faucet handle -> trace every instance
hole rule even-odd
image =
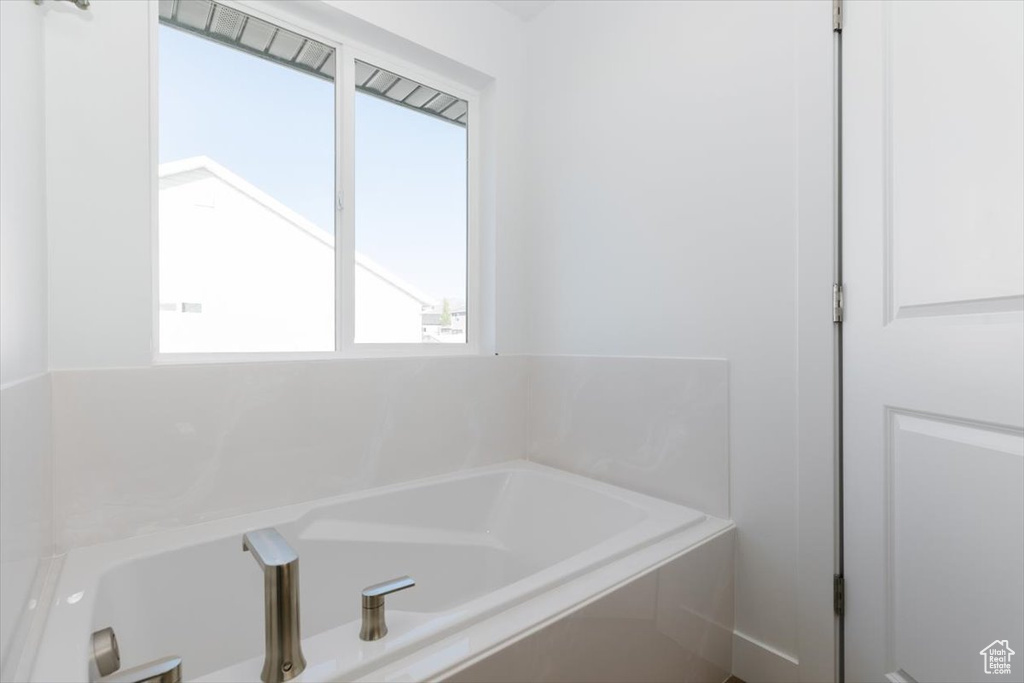
[[[90,680],[100,683],[180,683],[182,679],[182,659],[177,656],[166,657],[126,670],[120,670],[120,654],[115,633],[112,628],[108,627],[93,633],[91,637],[93,653],[90,662]]]
[[[182,679],[181,665],[182,661],[180,657],[172,656],[157,660],[126,670],[113,673],[99,679],[99,683],[181,683]]]
[[[362,594],[362,606],[365,608],[375,608],[383,605],[385,596],[389,594],[413,587],[415,584],[415,580],[408,576],[403,576],[391,580],[369,586],[363,589]]]
[[[415,582],[410,576],[403,576],[385,582],[369,586],[362,591],[362,621],[360,633],[360,638],[365,641],[373,641],[384,637],[388,631],[385,619],[385,612],[384,601],[386,595],[415,586]]]

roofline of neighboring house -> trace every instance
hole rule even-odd
[[[163,179],[193,171],[206,171],[222,180],[240,192],[274,212],[314,239],[333,249],[335,239],[307,219],[207,156],[196,156],[159,165],[159,178]]]
[[[158,176],[162,179],[194,171],[206,171],[275,213],[304,233],[330,249],[334,250],[334,239],[307,219],[207,156],[196,156],[159,165]],[[356,264],[382,280],[401,290],[424,305],[436,305],[437,299],[428,295],[389,271],[365,255],[357,251],[355,255]]]

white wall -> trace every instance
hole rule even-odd
[[[52,508],[50,498],[50,389],[46,357],[47,283],[44,166],[43,12],[29,0],[0,2],[0,216],[0,678],[11,681],[25,642],[28,619],[51,553]]]
[[[833,371],[834,341],[838,332],[831,318],[833,263],[827,256],[835,247],[832,227],[835,204],[832,188],[835,162],[832,149],[834,62],[827,56],[834,47],[835,35],[825,27],[831,27],[830,3],[796,2],[797,25],[796,50],[798,125],[797,192],[798,254],[797,367],[798,385],[798,522],[799,546],[797,586],[799,676],[802,681],[835,680],[838,619],[833,614],[833,575],[838,569],[836,534],[836,470],[834,460],[835,426],[835,376]],[[784,668],[776,680],[792,680],[791,671],[780,658],[774,662]]]
[[[798,142],[798,67],[804,59],[830,65],[830,48],[799,51],[798,2],[557,2],[528,25],[528,201],[531,352],[541,354],[720,357],[730,361],[730,433],[733,517],[738,525],[736,627],[740,639],[795,677],[798,646],[798,244],[800,224]],[[737,675],[754,681],[766,673],[754,656],[737,661]],[[830,37],[826,3],[822,3],[821,32]],[[815,226],[827,236],[831,230],[827,213]],[[828,135],[804,141],[828,150]],[[828,80],[809,82],[827,96]],[[817,257],[829,264],[827,247]]]
[[[47,308],[46,219],[44,168],[43,21],[42,12],[28,0],[0,3],[3,9],[0,75],[3,96],[0,100],[0,188],[0,362],[0,387],[46,371]]]
[[[150,168],[150,107],[148,2],[94,1],[88,13],[62,3],[48,3],[45,26],[45,62],[47,217],[50,242],[49,364],[51,368],[120,367],[150,364],[153,320],[153,285],[150,190],[155,168]]]

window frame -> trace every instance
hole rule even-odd
[[[331,351],[285,352],[160,352],[159,195],[159,12],[156,1],[150,3],[150,178],[153,288],[151,293],[152,327],[152,355],[154,365],[321,360],[352,358],[474,356],[481,354],[482,306],[480,287],[482,258],[480,233],[481,213],[480,92],[381,50],[353,41],[342,33],[311,26],[278,15],[270,8],[241,0],[217,0],[219,3],[320,42],[335,50],[335,269],[335,349]],[[466,119],[467,140],[466,313],[467,317],[466,342],[462,344],[400,343],[355,343],[355,191],[355,60],[366,62],[464,100],[468,103]]]

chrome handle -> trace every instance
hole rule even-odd
[[[126,670],[113,673],[99,679],[99,683],[181,683],[182,679],[181,672],[181,657],[172,656],[164,658]]]
[[[404,576],[369,586],[362,591],[362,620],[360,634],[360,638],[365,641],[373,641],[384,637],[388,631],[385,618],[385,596],[389,594],[415,586],[415,582],[410,576]]]
[[[383,605],[383,599],[386,595],[406,589],[410,588],[415,586],[415,582],[410,576],[403,576],[391,580],[369,586],[363,589],[362,594],[362,603],[363,607],[370,608]]]
[[[90,679],[102,683],[181,683],[181,667],[182,661],[180,657],[174,656],[166,657],[122,671],[120,669],[121,660],[116,636],[112,628],[108,627],[93,633],[91,637],[93,653],[90,664]]]

